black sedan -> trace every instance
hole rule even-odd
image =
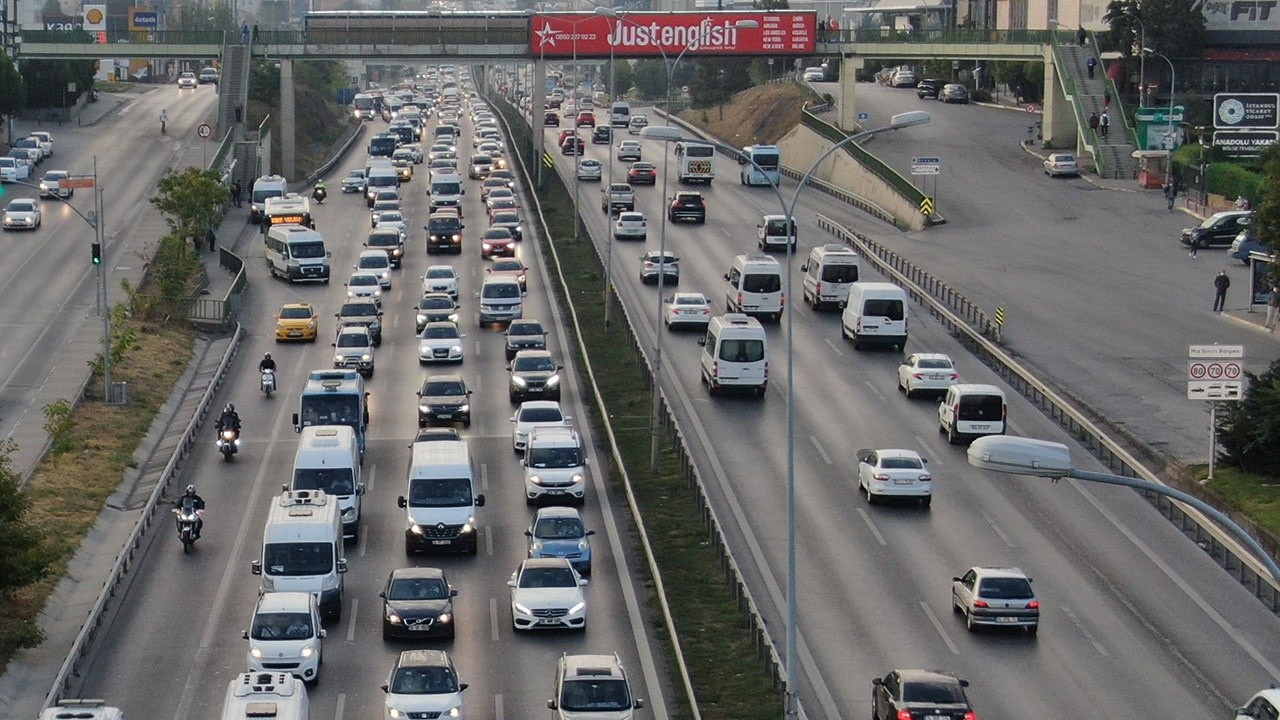
[[[1249,223],[1251,212],[1244,210],[1234,210],[1215,213],[1206,219],[1197,227],[1183,229],[1181,235],[1181,243],[1190,247],[1194,243],[1200,248],[1213,247],[1217,246],[1228,247],[1232,244],[1235,238]]]
[[[442,570],[436,568],[416,567],[393,570],[380,596],[383,600],[382,634],[384,639],[453,638],[455,634],[452,598],[458,594],[449,584]]]
[[[968,684],[950,672],[900,669],[892,671],[882,678],[873,679],[873,701],[872,720],[897,720],[904,717],[937,720],[975,720],[977,716],[969,702],[965,690]]]
[[[428,375],[418,394],[418,424],[420,428],[437,423],[447,424],[462,423],[464,427],[470,427],[471,419],[470,397],[472,393],[461,376],[456,374]]]

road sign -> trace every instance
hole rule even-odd
[[[1189,357],[1193,359],[1220,358],[1225,358],[1242,359],[1244,356],[1244,345],[1191,345],[1189,348]]]
[[[1280,127],[1280,93],[1216,93],[1213,98],[1214,110],[1214,128],[1219,129],[1272,129]]]
[[[1193,400],[1241,400],[1243,393],[1243,345],[1194,345],[1189,347],[1189,356],[1187,374],[1187,398]]]
[[[94,188],[94,177],[70,177],[58,181],[59,188],[82,189]]]
[[[1267,147],[1280,141],[1280,131],[1272,130],[1218,130],[1213,133],[1212,145],[1221,149],[1223,153],[1230,157],[1240,158],[1260,156]]]
[[[920,203],[920,210],[923,215],[930,216],[934,214],[934,202],[931,197],[925,196]]]
[[[997,307],[995,313],[995,320],[998,325],[1002,326],[1006,323],[1006,318],[1005,309],[1002,307]]]
[[[197,132],[199,137],[203,139],[207,139],[211,137],[213,133],[213,127],[208,123],[201,123],[198,127]]]
[[[1025,111],[1029,114],[1033,114],[1038,111],[1038,107],[1035,105],[1027,105]]]
[[[913,157],[911,165],[911,174],[916,176],[927,175],[935,175],[939,174],[941,161],[939,157]]]
[[[865,122],[870,120],[870,113],[862,112],[857,114],[857,121],[861,123]]]

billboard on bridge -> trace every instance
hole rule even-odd
[[[687,50],[686,55],[717,56],[746,56],[812,55],[815,51],[816,13],[809,11],[775,11],[771,12],[708,12],[626,13],[613,17],[588,13],[540,13],[531,17],[531,52],[537,58],[608,57],[612,48],[616,57],[674,57]],[[753,22],[756,27],[737,27],[741,20]]]

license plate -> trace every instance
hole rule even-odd
[[[909,479],[894,479],[893,482],[894,485],[909,485],[913,484],[913,481]]]
[[[990,428],[990,424],[972,424],[970,429],[977,430],[986,430]]]
[[[453,417],[453,413],[436,413],[436,417],[443,419],[449,419]]]
[[[546,490],[544,494],[549,495],[563,495],[565,491],[561,490]]]
[[[543,618],[538,620],[538,625],[561,625],[562,621],[556,618]]]
[[[997,618],[997,622],[1002,623],[1012,623],[1017,621],[1017,618],[1009,616],[1000,616]]]
[[[433,545],[442,546],[451,544],[451,540],[432,540],[431,543]]]
[[[926,715],[923,720],[951,720],[950,716],[940,715]]]
[[[927,377],[932,380],[943,380],[947,376],[940,374],[932,374]]]
[[[292,330],[287,332],[288,336],[293,337],[300,337],[302,333],[300,332],[302,331],[296,331]]]

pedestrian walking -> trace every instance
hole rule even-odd
[[[1200,238],[1198,234],[1193,234],[1191,238],[1189,257],[1195,258],[1198,257],[1198,251],[1200,244]]]
[[[1214,311],[1219,313],[1223,312],[1227,290],[1230,286],[1230,280],[1224,267],[1214,279],[1215,294]]]
[[[828,27],[826,20],[824,19],[818,22],[818,38],[819,42],[826,42],[826,39]]]
[[[238,181],[233,180],[229,187],[230,193],[235,207],[239,208],[242,206],[241,195],[241,187]]]
[[[167,110],[162,109],[159,118],[162,134],[167,134],[167,125],[168,119]]]
[[[1077,31],[1077,35],[1076,37],[1078,46],[1083,47],[1086,45],[1087,36],[1086,32],[1081,25]]]
[[[1271,285],[1267,305],[1267,314],[1265,324],[1267,330],[1274,333],[1277,322],[1280,317],[1280,283],[1273,282]]]
[[[241,102],[237,100],[234,110],[235,122],[238,124],[243,122],[243,106]]]
[[[1099,128],[1100,124],[1100,120],[1098,112],[1093,112],[1090,116],[1088,121],[1090,129],[1096,132]]]
[[[211,226],[206,233],[206,239],[208,250],[211,252],[216,249],[216,236]]]
[[[1104,88],[1104,100],[1103,107],[1108,109],[1112,99],[1112,95],[1109,87]]]
[[[1091,54],[1087,59],[1086,63],[1088,76],[1089,79],[1094,79],[1095,75],[1095,71],[1098,61],[1096,57]]]
[[[1109,128],[1110,124],[1109,113],[1104,109],[1100,115],[1099,122],[1102,137],[1106,138],[1109,134]]]
[[[256,21],[252,29],[252,41],[256,43],[258,39],[259,35],[259,25]]]
[[[244,45],[248,45],[250,40],[250,29],[246,21],[245,23],[242,23],[241,31],[242,43]]]
[[[1163,191],[1167,206],[1168,211],[1172,211],[1174,207],[1176,194],[1176,187],[1171,179],[1167,179],[1163,187]]]

